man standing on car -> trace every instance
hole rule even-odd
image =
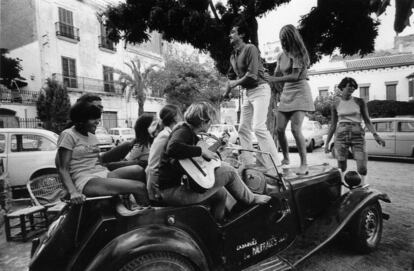
[[[271,96],[271,92],[269,84],[264,80],[264,68],[260,56],[259,49],[253,44],[249,43],[249,30],[245,22],[241,20],[233,25],[229,35],[230,42],[233,47],[233,51],[230,58],[231,66],[228,73],[228,77],[230,80],[227,84],[224,99],[230,98],[231,89],[241,85],[244,95],[244,101],[241,110],[241,117],[239,131],[238,130],[242,148],[252,149],[252,142],[251,133],[253,130],[257,138],[260,149],[265,152],[269,152],[277,165],[280,164],[275,143],[268,130],[266,124],[268,109]],[[251,152],[245,152],[241,158],[244,164],[251,164],[253,160]],[[268,171],[272,169],[273,165],[268,157],[265,157],[265,165]]]

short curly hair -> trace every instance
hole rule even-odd
[[[71,107],[69,115],[70,116],[70,120],[74,123],[84,123],[88,121],[88,120],[99,119],[101,118],[102,111],[101,108],[96,105],[86,102],[77,102]]]
[[[338,86],[339,89],[341,90],[347,86],[347,84],[351,84],[349,85],[355,88],[353,89],[357,89],[358,87],[358,85],[355,79],[351,77],[344,77],[341,81]]]

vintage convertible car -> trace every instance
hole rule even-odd
[[[177,207],[155,205],[134,210],[127,209],[117,197],[90,198],[82,205],[71,205],[50,227],[46,234],[40,238],[33,241],[29,271],[65,270],[209,270],[288,270],[293,268],[339,234],[349,234],[349,241],[353,248],[362,253],[368,253],[377,247],[381,239],[383,218],[389,218],[382,211],[379,201],[391,202],[387,195],[367,186],[360,187],[358,178],[347,179],[349,190],[341,196],[341,178],[338,170],[328,165],[310,166],[310,174],[304,177],[299,177],[288,172],[274,176],[267,175],[255,169],[243,175],[250,185],[265,180],[264,192],[273,198],[267,205],[245,206],[236,205],[228,215],[225,222],[216,222],[206,206],[200,205]]]

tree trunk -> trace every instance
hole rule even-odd
[[[144,112],[144,108],[145,98],[143,99],[138,99],[138,116],[141,116]]]

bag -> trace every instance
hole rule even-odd
[[[265,194],[266,186],[266,178],[262,171],[258,169],[252,168],[247,168],[242,171],[242,179],[243,181],[252,192],[256,194]]]

